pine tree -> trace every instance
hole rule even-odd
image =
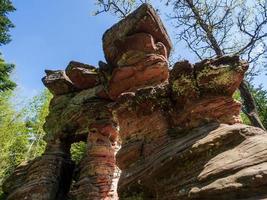
[[[11,37],[9,33],[10,29],[14,27],[14,25],[10,20],[8,17],[8,13],[15,11],[15,9],[10,0],[0,0],[0,46],[4,45],[10,42],[11,41]],[[7,64],[4,60],[0,58],[0,92],[2,92],[11,89],[11,90],[15,88],[16,84],[11,80],[10,79],[10,75],[13,69],[14,69],[14,65],[10,64]]]

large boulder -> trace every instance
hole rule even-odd
[[[161,42],[157,45],[165,46],[167,56],[169,56],[172,46],[170,39],[167,32],[162,23],[156,12],[151,5],[147,4],[142,4],[139,8],[129,15],[124,19],[119,22],[106,31],[103,36],[103,48],[105,55],[106,61],[116,67],[116,63],[115,61],[117,56],[121,54],[121,42],[132,38],[127,37],[138,33],[146,33],[151,35],[154,39],[156,43]],[[145,38],[139,38],[142,39],[138,41],[137,46],[142,44],[142,42],[147,43]]]
[[[103,37],[103,47],[106,59],[112,69],[112,72],[108,80],[108,89],[109,97],[114,100],[123,92],[134,92],[139,88],[156,85],[166,81],[169,75],[168,64],[168,59],[172,46],[168,35],[161,21],[157,15],[155,10],[148,4],[144,4],[135,11],[106,31]]]

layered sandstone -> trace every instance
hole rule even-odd
[[[57,141],[48,144],[44,154],[40,157],[33,160],[28,163],[24,163],[17,168],[14,172],[5,182],[3,186],[4,191],[9,194],[7,199],[12,200],[19,200],[32,199],[36,200],[61,199],[66,199],[66,195],[70,187],[71,181],[71,176],[65,175],[70,173],[71,174],[74,168],[74,162],[70,158],[69,148],[69,144],[65,144],[57,140]]]
[[[267,135],[263,130],[242,124],[240,116],[241,104],[232,97],[241,82],[248,67],[247,63],[234,56],[228,56],[204,60],[195,64],[185,61],[177,62],[170,71],[167,60],[171,50],[170,39],[158,16],[150,5],[143,4],[140,8],[109,29],[103,36],[103,48],[107,63],[100,61],[98,67],[73,61],[63,70],[47,71],[42,83],[54,94],[45,125],[47,148],[42,156],[20,166],[14,172],[6,181],[3,188],[8,200],[40,200],[73,199],[77,200],[140,199],[252,199],[264,199],[267,195],[267,162]],[[81,140],[87,143],[86,153],[80,162],[76,165],[70,160],[70,145]]]

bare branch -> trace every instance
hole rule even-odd
[[[98,14],[109,12],[120,18],[124,18],[131,12],[139,5],[143,3],[147,3],[150,1],[148,0],[96,0],[96,5],[101,9],[97,11],[96,10],[95,15],[100,15]]]

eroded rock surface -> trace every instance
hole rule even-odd
[[[103,48],[107,62],[116,67],[116,58],[125,52],[121,50],[121,44],[129,50],[138,50],[143,52],[152,48],[166,48],[166,52],[167,56],[169,56],[172,46],[170,39],[166,30],[156,12],[149,4],[144,4],[135,11],[106,31],[103,36]],[[148,40],[152,40],[156,42],[157,46],[149,46],[144,49],[138,49],[138,46],[142,45],[142,43],[152,43]],[[144,37],[141,38],[137,36],[131,37],[127,37],[137,33],[147,33],[148,37],[144,38]],[[139,41],[138,44],[131,43],[125,44],[125,42],[131,38],[135,41],[138,37]],[[133,49],[128,47],[133,47]]]
[[[3,188],[8,200],[53,200],[66,199],[70,200],[149,199],[171,200],[176,199],[228,199],[264,199],[267,195],[267,135],[263,130],[242,124],[240,116],[241,104],[232,97],[242,80],[249,65],[237,57],[228,56],[205,60],[195,64],[180,60],[169,70],[168,61],[171,45],[168,35],[159,18],[151,6],[144,4],[134,12],[108,30],[103,37],[103,48],[107,63],[100,61],[98,67],[73,61],[63,70],[53,71],[47,70],[43,81],[46,87],[54,94],[44,128],[47,134],[44,138],[48,146],[42,156],[19,166],[6,181]],[[87,143],[86,154],[76,166],[70,158],[70,145],[81,140]]]
[[[71,177],[66,174],[72,174],[74,167],[74,162],[70,158],[69,148],[69,144],[65,144],[58,140],[48,144],[44,154],[40,157],[33,160],[28,163],[24,163],[17,168],[14,172],[5,182],[3,186],[4,191],[9,194],[7,199],[12,200],[23,200],[27,199],[38,200],[65,199],[71,183]]]

